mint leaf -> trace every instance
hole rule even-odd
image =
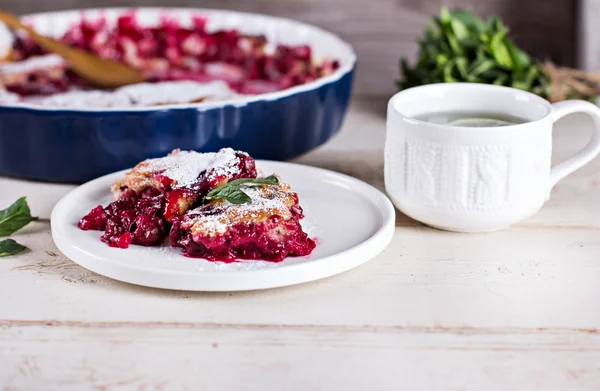
[[[259,185],[263,184],[272,185],[276,185],[280,183],[276,176],[272,175],[263,179],[244,178],[232,181],[214,189],[206,195],[205,199],[223,199],[235,204],[243,204],[252,202],[251,198],[241,190],[241,185]]]
[[[220,198],[226,199],[228,201],[233,204],[245,204],[250,203],[253,201],[252,200],[248,195],[238,188],[229,188],[231,189],[228,193],[227,195],[220,194]]]
[[[238,204],[251,203],[251,198],[237,187],[233,186],[224,187],[210,197],[212,199],[224,199],[234,204]]]
[[[21,197],[6,209],[0,211],[0,237],[9,235],[19,230],[37,218],[31,216],[30,210],[25,197]]]
[[[245,178],[239,179],[229,182],[222,186],[212,191],[214,191],[224,187],[231,186],[238,186],[244,184],[265,184],[276,185],[280,183],[276,176],[272,175],[263,179]]]
[[[485,23],[479,18],[472,13],[461,9],[456,9],[451,12],[452,17],[453,17],[460,21],[476,34],[481,34],[485,31],[486,27]]]
[[[447,25],[448,25],[451,23],[452,19],[452,17],[447,7],[442,7],[440,11],[440,24]]]
[[[487,59],[483,59],[479,60],[475,60],[471,66],[470,73],[471,76],[477,77],[481,74],[495,67],[496,64],[491,60]]]
[[[460,20],[457,18],[453,19],[452,18],[451,24],[452,30],[456,38],[461,41],[468,38],[469,36],[469,32],[466,25]]]
[[[26,249],[26,247],[21,245],[12,239],[6,239],[1,241],[0,242],[0,257],[4,257],[14,255]]]
[[[505,32],[497,32],[492,38],[490,46],[493,56],[499,64],[509,69],[513,69],[514,65],[513,60],[510,55],[510,53],[505,43]]]
[[[515,66],[515,70],[519,72],[527,67],[531,64],[531,60],[527,54],[521,50],[516,47],[512,42],[507,41],[506,44],[508,50]]]

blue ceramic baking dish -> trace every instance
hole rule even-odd
[[[324,143],[340,129],[350,98],[356,57],[351,47],[336,36],[319,28],[294,21],[262,15],[223,11],[196,9],[173,9],[141,8],[136,11],[140,22],[154,24],[165,11],[183,23],[193,15],[200,14],[208,18],[209,28],[235,28],[246,33],[263,33],[270,42],[290,44],[310,44],[315,56],[340,60],[340,67],[332,74],[309,83],[281,91],[228,101],[144,108],[102,109],[80,109],[68,110],[29,105],[0,106],[0,175],[61,182],[83,182],[105,174],[130,167],[147,158],[162,156],[176,148],[197,150],[203,152],[228,147],[245,151],[257,159],[285,160],[302,154]],[[60,36],[66,28],[82,18],[100,16],[113,20],[128,9],[113,9],[57,12],[31,15],[24,18],[40,32],[52,36]],[[8,39],[8,34],[0,34],[0,43]]]

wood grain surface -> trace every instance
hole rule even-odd
[[[225,325],[182,325],[174,326],[118,324],[94,325],[40,325],[23,323],[22,325],[0,326],[0,344],[11,353],[1,370],[10,376],[0,376],[5,391],[33,391],[44,390],[71,391],[92,390],[96,391],[257,390],[305,391],[310,390],[541,390],[596,390],[600,380],[598,361],[600,354],[600,337],[597,333],[554,330],[476,330],[432,328],[418,329],[358,327],[347,330],[321,326],[275,327]]]
[[[21,14],[43,11],[78,8],[121,6],[173,6],[218,8],[270,14],[292,18],[317,25],[337,33],[353,45],[358,55],[359,61],[355,92],[360,95],[388,96],[395,92],[395,81],[399,76],[398,65],[400,56],[414,59],[417,49],[415,40],[421,36],[426,22],[431,15],[438,13],[441,5],[457,6],[472,10],[483,16],[500,15],[512,29],[512,35],[522,47],[536,57],[543,59],[548,58],[565,65],[573,65],[576,55],[576,0],[407,0],[238,0],[113,0],[0,0],[0,7]]]
[[[64,257],[53,245],[48,218],[55,202],[73,186],[0,178],[0,207],[27,195],[33,213],[43,218],[13,236],[31,250],[0,261],[0,391],[252,390],[597,390],[600,385],[600,182],[600,158],[557,184],[548,203],[535,216],[506,230],[484,234],[457,234],[430,229],[398,213],[394,239],[386,250],[369,263],[338,276],[311,283],[274,290],[237,293],[176,292],[132,286],[91,273]],[[330,143],[298,159],[302,163],[338,170],[383,188],[382,147],[385,135],[385,100],[354,100],[343,130]],[[554,165],[574,154],[588,141],[590,121],[586,116],[569,116],[559,122],[554,132]]]

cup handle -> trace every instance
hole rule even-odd
[[[560,163],[553,167],[550,174],[550,190],[554,187],[556,183],[565,177],[588,163],[596,157],[600,152],[600,108],[590,102],[578,100],[569,100],[556,103],[552,105],[553,109],[552,116],[554,122],[569,114],[578,113],[584,113],[589,115],[593,121],[594,127],[592,137],[586,146],[575,155]]]

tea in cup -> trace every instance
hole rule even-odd
[[[586,101],[566,101],[553,104],[536,95],[513,88],[473,83],[445,83],[420,86],[402,91],[393,96],[388,104],[385,152],[385,183],[387,193],[397,208],[410,217],[436,228],[462,232],[477,232],[498,230],[531,216],[538,211],[549,197],[551,189],[558,181],[589,162],[600,153],[600,108]],[[551,168],[553,123],[571,113],[585,113],[593,119],[594,127],[590,140],[585,148],[572,157]]]

